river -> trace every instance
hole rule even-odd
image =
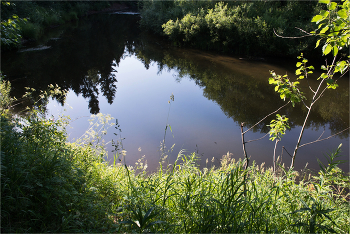
[[[195,151],[199,158],[198,164],[202,167],[214,165],[219,165],[221,157],[229,152],[237,160],[243,157],[240,129],[240,123],[245,121],[245,130],[268,114],[284,104],[268,83],[269,71],[273,70],[282,75],[287,74],[293,76],[297,60],[275,60],[266,58],[250,59],[229,56],[183,48],[175,48],[155,36],[141,30],[138,26],[139,15],[130,14],[99,14],[50,30],[40,41],[25,44],[19,51],[2,53],[2,71],[12,83],[14,95],[19,96],[24,93],[24,87],[32,87],[38,90],[44,90],[50,84],[56,84],[69,91],[65,105],[56,100],[50,100],[46,107],[48,118],[57,118],[61,114],[69,115],[72,121],[67,129],[68,139],[75,142],[89,127],[90,115],[100,113],[109,114],[118,121],[118,129],[111,127],[103,138],[107,142],[123,139],[121,147],[126,150],[125,162],[129,165],[133,165],[144,155],[150,171],[155,170],[162,154],[161,144],[164,139],[169,162],[173,163],[179,153],[189,154]],[[335,90],[328,90],[316,106],[310,117],[302,140],[302,144],[327,137],[349,127],[349,79],[346,77],[339,80],[339,87]],[[310,169],[318,170],[317,158],[324,160],[323,155],[332,151],[342,144],[342,159],[349,159],[349,130],[330,139],[300,148],[297,155],[295,169],[303,169],[307,163]],[[307,109],[301,105],[285,107],[280,113],[288,116],[291,128],[279,143],[277,153],[281,155],[283,145],[289,153],[293,152]],[[272,165],[274,144],[267,136],[261,140],[247,143],[247,153],[256,164]],[[269,130],[267,126],[272,118],[268,118],[245,135],[246,141],[263,137]],[[317,75],[320,71],[315,71],[315,76],[309,78],[309,84],[314,88],[317,84]],[[281,162],[290,166],[290,157],[284,150]],[[106,147],[108,151],[109,160],[113,160],[113,147],[110,142]],[[349,163],[340,165],[344,171],[349,171]],[[310,91],[305,91],[305,95],[310,98]],[[301,89],[308,90],[307,83]]]

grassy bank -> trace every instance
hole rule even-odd
[[[118,153],[114,165],[110,165],[103,159],[106,155],[101,139],[112,118],[103,115],[93,116],[98,124],[93,124],[89,131],[76,142],[67,142],[65,127],[69,122],[68,118],[51,119],[45,118],[40,109],[30,111],[23,117],[10,113],[11,107],[14,100],[9,97],[10,84],[1,80],[1,201],[1,232],[150,232],[203,233],[300,232],[304,233],[327,232],[349,233],[349,177],[337,167],[336,158],[341,153],[339,149],[329,156],[330,164],[325,167],[316,175],[308,175],[307,170],[298,172],[281,167],[276,175],[263,165],[251,165],[244,171],[243,161],[234,161],[229,153],[223,156],[219,167],[212,167],[210,160],[205,168],[199,169],[196,163],[198,159],[196,154],[184,155],[179,153],[177,161],[170,166],[160,162],[158,170],[152,173],[147,172],[147,163],[140,159],[135,166],[125,166],[118,159]],[[51,87],[50,91],[43,93],[42,99],[60,93],[57,88]]]

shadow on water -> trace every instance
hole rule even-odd
[[[293,67],[297,60],[285,61],[289,66],[281,66],[276,63],[265,61],[253,61],[213,54],[181,48],[172,48],[160,39],[140,30],[137,23],[139,16],[134,15],[100,14],[81,20],[77,23],[65,25],[50,32],[48,37],[35,44],[29,44],[17,52],[2,53],[2,69],[7,78],[12,81],[13,94],[18,97],[24,93],[24,87],[32,87],[38,90],[44,90],[50,84],[58,84],[61,88],[69,90],[81,95],[88,100],[88,108],[90,113],[95,114],[100,112],[100,102],[101,94],[109,104],[127,100],[115,100],[117,89],[118,67],[121,61],[127,56],[135,56],[143,65],[146,70],[153,66],[157,66],[158,74],[169,71],[176,71],[175,80],[180,83],[184,79],[190,79],[203,90],[203,96],[219,105],[223,113],[237,123],[244,122],[246,127],[252,126],[264,116],[282,106],[284,102],[275,93],[272,86],[268,85],[269,70],[273,70],[282,75],[286,73],[294,74]],[[339,80],[339,88],[325,93],[321,101],[317,103],[306,128],[317,130],[327,126],[332,134],[336,133],[349,126],[349,81],[346,77]],[[302,125],[306,112],[306,108],[300,105],[294,108],[290,106],[282,110],[281,114],[289,115],[291,129]],[[254,127],[253,132],[267,133],[271,118]],[[341,139],[348,139],[350,133],[347,131],[337,136]],[[314,78],[310,78],[310,86],[316,86],[317,71]],[[306,93],[306,97],[310,98],[311,93]]]

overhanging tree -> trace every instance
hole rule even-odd
[[[294,167],[295,160],[298,149],[303,146],[313,143],[328,139],[340,133],[338,133],[326,138],[320,139],[300,145],[303,134],[311,111],[314,105],[323,95],[327,89],[336,89],[338,86],[337,81],[348,72],[350,63],[350,56],[346,50],[350,44],[350,0],[343,0],[339,3],[328,0],[320,0],[319,3],[326,4],[326,10],[321,10],[318,15],[314,16],[311,21],[318,25],[317,29],[309,33],[302,30],[306,36],[316,36],[320,37],[316,44],[316,48],[323,44],[322,51],[322,56],[331,56],[331,62],[329,65],[326,58],[326,64],[320,67],[324,71],[318,78],[319,82],[317,87],[308,86],[312,93],[312,99],[308,103],[303,93],[298,86],[301,81],[307,81],[309,74],[313,74],[314,67],[306,65],[308,61],[302,54],[298,57],[301,61],[297,62],[295,75],[298,76],[294,82],[287,74],[282,76],[277,74],[273,71],[270,72],[272,77],[269,78],[269,83],[275,86],[275,91],[279,93],[281,99],[289,101],[286,104],[277,110],[271,113],[260,121],[257,124],[276,112],[291,103],[294,107],[295,103],[302,102],[307,109],[307,113],[304,120],[293,154],[291,156],[291,168]],[[287,124],[286,119],[277,114],[277,119],[271,121],[270,128],[270,132],[271,140],[279,139],[285,133],[285,127],[275,127],[278,126],[283,126]],[[245,148],[245,144],[252,141],[244,142],[244,134],[255,126],[243,132],[243,122],[241,128],[242,141],[244,152],[244,156],[249,163]],[[344,54],[340,57],[340,53],[346,53],[344,58]],[[340,132],[345,131],[350,128],[347,128]]]

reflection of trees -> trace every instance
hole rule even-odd
[[[25,92],[21,90],[24,86],[33,87],[39,90],[45,90],[48,84],[56,84],[65,89],[70,89],[88,99],[90,112],[99,113],[99,103],[98,96],[100,92],[112,105],[117,89],[116,84],[117,80],[115,68],[123,58],[125,51],[136,56],[144,65],[147,70],[153,61],[157,64],[159,73],[167,69],[173,69],[178,72],[177,81],[187,76],[203,89],[203,95],[219,104],[225,114],[237,122],[245,122],[247,126],[252,126],[264,116],[280,107],[283,103],[268,82],[269,73],[268,69],[260,68],[260,72],[250,73],[248,68],[242,69],[233,62],[228,65],[221,62],[213,56],[203,56],[199,53],[180,49],[171,50],[158,38],[146,33],[140,33],[136,26],[138,17],[125,15],[97,15],[86,21],[79,21],[79,27],[68,28],[59,40],[49,42],[50,50],[24,53],[14,56],[5,56],[7,59],[2,59],[3,71],[10,79],[14,80],[13,85],[17,93]],[[321,102],[317,103],[308,123],[308,127],[319,128],[328,124],[333,133],[343,129],[349,126],[349,96],[348,83],[346,82],[336,90],[331,90],[326,93]],[[302,125],[307,110],[301,106],[289,107],[282,110],[282,114],[287,114],[291,119],[290,127]],[[255,131],[268,132],[266,125],[271,119],[266,119],[266,121],[255,128]],[[260,67],[260,63],[250,63],[251,68]],[[290,69],[289,74],[295,72]],[[347,136],[346,131],[342,136]]]
[[[181,50],[160,50],[155,46],[144,46],[135,51],[136,56],[142,61],[156,61],[160,73],[164,69],[173,69],[177,71],[178,75],[177,79],[181,80],[184,76],[194,80],[196,84],[203,88],[203,95],[219,104],[222,110],[225,114],[236,122],[245,122],[247,126],[251,126],[257,122],[263,117],[282,106],[284,102],[279,97],[268,83],[269,71],[267,70],[262,73],[257,73],[253,74],[238,68],[239,66],[232,63],[230,68],[213,59],[209,59],[195,53],[188,52],[182,53]],[[336,90],[329,90],[318,104],[315,111],[311,116],[307,127],[317,128],[325,126],[328,122],[331,132],[335,133],[349,126],[349,95],[348,84],[346,81]],[[306,112],[306,108],[301,105],[297,105],[294,109],[291,105],[280,112],[290,117],[290,127],[302,126]],[[253,129],[256,131],[269,132],[266,126],[274,116]],[[344,132],[342,136],[347,137],[349,132]],[[250,66],[260,66],[258,62]],[[295,71],[287,71],[291,74]],[[257,78],[263,76],[263,79]]]
[[[48,84],[57,84],[62,88],[71,90],[89,100],[89,108],[91,113],[99,113],[99,103],[98,96],[100,92],[107,100],[109,104],[112,104],[117,90],[116,83],[117,81],[116,72],[113,67],[118,65],[121,57],[123,56],[125,47],[131,48],[134,46],[138,32],[138,28],[135,28],[138,18],[134,16],[121,15],[96,15],[89,19],[80,21],[78,27],[68,27],[58,40],[46,43],[52,48],[44,51],[35,51],[5,56],[7,58],[2,60],[3,70],[10,80],[12,80],[13,86],[16,90],[15,95],[20,97],[24,92],[23,86],[33,87],[37,90],[45,90]]]

